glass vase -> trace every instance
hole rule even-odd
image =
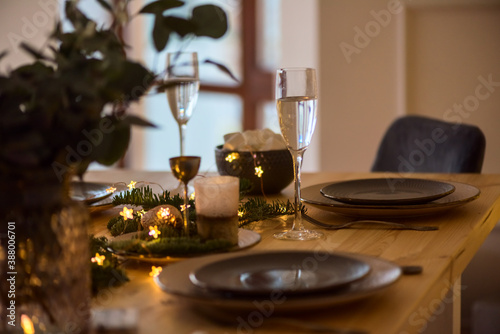
[[[2,194],[0,204],[1,230],[0,269],[2,309],[0,323],[0,333],[90,333],[90,306],[91,292],[90,288],[89,239],[87,228],[89,217],[88,211],[83,204],[71,200],[69,194],[69,174],[61,181],[51,168],[50,170],[4,174],[0,175],[0,190]]]

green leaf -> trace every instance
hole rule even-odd
[[[131,101],[136,101],[148,91],[153,82],[154,75],[143,66],[141,64],[134,62],[127,61],[117,65],[119,65],[119,71],[114,72],[112,76],[107,74],[108,82],[106,88],[117,90],[118,95],[122,95],[124,100],[128,102]]]
[[[195,32],[197,27],[194,23],[186,19],[173,16],[167,16],[161,21],[162,23],[163,24],[167,26],[167,28],[175,32],[181,36],[182,37]]]
[[[88,55],[92,55],[94,52],[99,51],[106,56],[110,56],[121,58],[125,58],[122,44],[114,33],[108,30],[98,31],[91,35],[84,38],[79,37],[80,47],[83,48]]]
[[[179,84],[174,81],[166,81],[160,80],[162,81],[158,81],[156,87],[156,92],[159,93],[164,93],[168,88],[172,88],[178,85]]]
[[[36,59],[38,60],[41,59],[47,60],[48,58],[38,51],[24,42],[21,42],[20,44],[20,48],[22,49],[32,56]]]
[[[54,28],[49,37],[53,39],[60,40],[61,36],[63,35],[62,26],[61,22],[59,21],[58,20],[55,24]]]
[[[142,126],[147,127],[151,127],[155,128],[158,127],[154,124],[138,116],[129,114],[130,115],[126,115],[122,120],[125,124],[132,125]]]
[[[8,50],[5,50],[1,52],[0,55],[0,60],[5,57],[8,53]]]
[[[14,70],[11,74],[11,78],[22,78],[25,80],[32,80],[36,83],[41,82],[45,79],[45,80],[49,77],[51,77],[54,72],[52,68],[45,65],[38,61],[31,64],[22,65]]]
[[[77,1],[66,1],[65,4],[65,12],[66,16],[72,24],[75,29],[78,30],[83,29],[88,23],[92,21],[87,18],[77,7]]]
[[[234,75],[225,65],[215,62],[211,60],[208,59],[203,62],[206,63],[214,65],[220,70],[225,73],[238,83],[239,81]]]
[[[173,8],[180,7],[184,5],[184,1],[172,0],[159,0],[150,3],[144,6],[139,12],[139,13],[160,14],[160,15],[164,13],[165,11]]]
[[[82,177],[85,173],[87,170],[89,166],[91,161],[87,160],[83,160],[85,161],[82,161],[75,166],[74,165],[76,175],[80,177]]]
[[[226,14],[223,9],[217,6],[213,5],[203,5],[194,8],[192,14],[192,21],[197,27],[195,34],[198,36],[205,36],[217,39],[223,36],[226,32],[228,28],[228,23]]]
[[[170,35],[172,31],[167,25],[163,23],[164,17],[161,15],[157,15],[155,19],[155,21],[152,33],[153,41],[155,48],[158,52],[161,52],[166,46],[169,40]]]
[[[124,155],[127,150],[130,138],[131,126],[125,123],[114,120],[113,123],[112,131],[108,133],[103,133],[103,138],[101,143],[95,146],[91,156],[97,162],[104,165],[109,166],[115,163]],[[107,117],[110,119],[115,119],[111,117]]]

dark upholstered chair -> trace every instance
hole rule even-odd
[[[485,150],[485,138],[481,130],[475,126],[449,123],[425,117],[415,116],[405,116],[395,120],[387,131],[382,140],[371,171],[441,173],[481,173]],[[498,333],[498,316],[500,312],[500,300],[486,304],[484,296],[494,300],[493,296],[498,289],[491,289],[499,283],[498,270],[493,271],[491,265],[494,261],[490,258],[500,258],[499,242],[500,236],[500,222],[476,254],[462,276],[462,286],[468,287],[462,293],[462,322],[464,329],[471,330],[469,323],[482,322],[481,332],[474,330],[472,334],[481,334]],[[481,314],[478,318],[477,310],[481,310]]]
[[[435,119],[419,116],[404,116],[395,120],[389,128],[381,141],[372,170],[377,172],[454,173],[481,173],[486,144],[484,135],[478,127],[470,125],[450,123]]]

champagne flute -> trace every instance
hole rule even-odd
[[[286,68],[277,70],[276,85],[276,90],[277,110],[281,132],[288,149],[293,157],[295,198],[294,199],[295,216],[291,230],[286,231],[274,234],[274,238],[285,240],[310,240],[319,238],[323,235],[321,232],[305,229],[302,222],[301,205],[301,198],[300,177],[303,155],[310,143],[316,124],[317,89],[316,70],[311,68]]]
[[[176,52],[167,54],[167,65],[165,81],[166,85],[166,93],[169,106],[173,116],[178,124],[180,139],[180,156],[185,156],[185,135],[187,124],[191,117],[197,101],[200,83],[199,79],[198,58],[196,52]]]
[[[194,156],[180,156],[170,158],[170,164],[171,170],[173,174],[178,180],[184,184],[184,202],[183,219],[184,229],[186,237],[189,237],[189,229],[190,225],[189,214],[189,208],[188,185],[189,181],[197,175],[200,165],[201,158]]]

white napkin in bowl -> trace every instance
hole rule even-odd
[[[286,149],[285,143],[281,135],[275,133],[269,129],[264,129],[262,130],[248,130],[242,133],[231,133],[224,135],[224,142],[223,148],[224,150],[239,151],[265,151]]]

